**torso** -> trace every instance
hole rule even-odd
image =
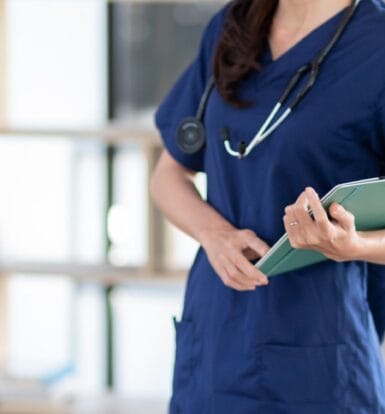
[[[204,251],[200,248],[189,274],[183,312],[186,332],[180,331],[181,349],[185,349],[185,371],[186,385],[177,390],[175,399],[183,402],[186,413],[243,413],[260,412],[294,414],[385,413],[385,374],[381,365],[378,343],[366,301],[366,263],[357,261],[339,263],[330,260],[271,278],[269,285],[250,292],[240,292],[225,287],[210,265]],[[205,169],[207,174],[207,201],[237,228],[250,228],[271,246],[284,232],[282,217],[285,205],[292,203],[305,186],[310,185],[322,196],[338,183],[385,174],[385,129],[381,132],[375,117],[379,99],[385,88],[385,9],[380,13],[380,0],[361,0],[355,15],[333,51],[325,60],[316,83],[296,109],[275,132],[259,144],[242,161],[226,153],[219,129],[226,124],[230,128],[232,149],[241,139],[249,142],[274,105],[294,72],[324,46],[338,25],[341,14],[313,31],[298,42],[289,50],[273,60],[266,49],[263,71],[254,73],[240,87],[241,98],[256,100],[249,109],[235,109],[225,102],[214,88],[210,96],[204,120],[206,129]]]

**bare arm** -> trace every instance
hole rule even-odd
[[[380,230],[366,231],[359,231],[357,232],[360,237],[361,244],[357,250],[357,260],[362,260],[378,264],[385,264],[385,228]]]
[[[260,257],[268,251],[269,247],[264,241],[258,238],[251,229],[238,229],[229,222],[201,197],[193,181],[196,172],[188,169],[174,160],[165,147],[151,177],[150,194],[153,201],[168,219],[172,223],[199,242],[206,251],[209,259],[214,268],[225,284],[239,290],[255,289],[256,285],[267,284],[267,277],[255,267],[248,259]]]
[[[151,180],[150,192],[153,200],[156,204],[173,224],[183,231],[188,234],[201,244],[205,232],[210,231],[210,228],[222,228],[234,229],[234,227],[226,220],[211,206],[202,199],[193,181],[196,172],[185,168],[171,157],[167,150],[163,150],[159,160],[154,170]]]

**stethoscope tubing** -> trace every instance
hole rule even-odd
[[[351,5],[342,22],[331,40],[326,46],[310,63],[306,64],[299,68],[289,82],[287,87],[259,130],[242,152],[231,149],[229,137],[225,137],[224,142],[224,146],[227,152],[231,155],[239,158],[243,158],[249,154],[254,147],[275,131],[292,112],[295,107],[310,89],[314,84],[319,71],[319,67],[338,39],[353,13],[356,7],[361,0],[353,0]],[[272,120],[281,108],[288,97],[302,76],[310,70],[310,75],[308,80],[293,100],[292,102],[279,118],[271,125]]]

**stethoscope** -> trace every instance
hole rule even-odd
[[[231,148],[229,131],[227,127],[223,127],[221,130],[222,137],[226,151],[231,155],[241,159],[248,155],[253,148],[264,139],[275,131],[282,122],[292,113],[295,108],[314,84],[316,80],[321,65],[325,58],[339,38],[353,14],[360,0],[353,0],[332,38],[324,48],[309,62],[300,67],[290,80],[282,95],[252,140],[247,144],[243,141],[239,142],[237,151]],[[214,86],[214,79],[212,75],[207,84],[200,100],[196,115],[192,117],[186,117],[180,123],[177,129],[177,142],[182,151],[189,154],[197,153],[205,143],[205,129],[203,123],[203,118],[206,106],[210,93]],[[309,78],[279,118],[273,123],[273,119],[284,103],[292,91],[304,75],[310,71]]]

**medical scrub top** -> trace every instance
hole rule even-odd
[[[211,60],[231,1],[221,6],[206,26],[195,58],[183,72],[161,102],[155,114],[155,123],[170,154],[184,167],[207,174],[207,202],[236,227],[251,229],[271,246],[285,231],[283,219],[285,205],[294,203],[306,186],[311,186],[322,196],[338,183],[385,175],[385,7],[381,0],[361,0],[350,22],[322,65],[316,83],[292,113],[275,132],[260,143],[242,160],[227,154],[220,131],[223,126],[229,127],[231,146],[235,149],[240,140],[250,142],[296,70],[311,59],[327,42],[334,33],[346,10],[342,10],[318,26],[274,61],[267,41],[262,58],[263,68],[252,72],[242,82],[238,90],[240,97],[255,102],[249,108],[238,109],[225,102],[216,89],[211,92],[205,113],[206,145],[196,154],[184,154],[176,143],[176,129],[182,118],[195,115],[203,91],[211,73]],[[266,286],[257,287],[255,291],[239,291],[225,286],[211,265],[204,249],[200,245],[188,274],[182,316],[174,321],[176,332],[176,349],[172,394],[169,407],[170,414],[385,414],[385,371],[374,323],[367,301],[368,262],[329,260],[272,277]]]

